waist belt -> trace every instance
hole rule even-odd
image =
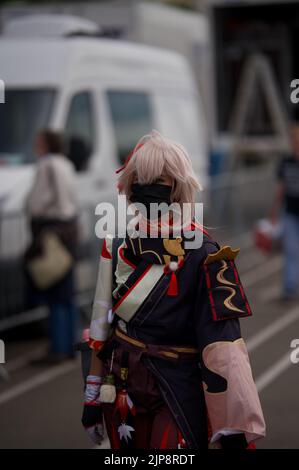
[[[197,356],[199,356],[199,351],[197,348],[189,347],[172,346],[164,345],[159,345],[147,344],[141,341],[131,337],[126,334],[122,331],[116,328],[115,335],[121,342],[139,350],[142,354],[176,360],[183,359],[193,359]]]

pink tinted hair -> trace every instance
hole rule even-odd
[[[171,201],[181,203],[193,203],[195,198],[196,191],[200,190],[201,186],[194,172],[190,158],[184,147],[180,144],[163,136],[158,131],[154,130],[149,134],[142,137],[138,142],[134,149],[130,158],[121,172],[118,181],[118,186],[121,192],[125,194],[128,200],[130,200],[131,192],[131,187],[134,182],[141,184],[150,184],[154,182],[162,175],[166,175],[170,177],[172,181],[172,186]]]

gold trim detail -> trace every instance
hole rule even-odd
[[[125,382],[126,380],[127,382],[128,372],[128,368],[121,368],[120,374],[121,376],[121,380]]]
[[[132,240],[130,236],[129,239],[134,255],[136,256],[136,253],[133,241]]]
[[[160,350],[159,353],[165,355],[166,357],[177,358],[178,358],[179,353],[199,354],[199,350],[195,348],[190,347],[173,347],[169,346],[172,351],[168,351]],[[131,337],[122,332],[118,329],[116,329],[115,332],[116,335],[125,341],[135,346],[145,350],[147,349],[147,345],[146,344]]]
[[[137,340],[126,335],[117,329],[116,328],[115,334],[122,339],[140,348],[145,349],[146,349],[146,345],[143,343]]]
[[[181,347],[176,347],[174,348],[170,348],[173,349],[177,352],[180,353],[192,353],[196,354],[199,353],[199,350],[195,348]]]
[[[228,268],[227,262],[225,260],[221,260],[222,262],[222,267],[218,272],[216,278],[217,279],[219,283],[224,284],[230,286],[235,286],[236,284],[229,281],[224,277],[224,273]]]
[[[163,239],[163,244],[165,249],[170,255],[177,256],[182,256],[186,253],[185,252],[181,245],[182,241],[182,237],[178,237],[175,239]]]
[[[166,357],[173,358],[173,359],[177,359],[179,358],[179,354],[170,352],[171,351],[161,351],[163,350],[160,351],[158,352]]]
[[[153,250],[143,250],[142,247],[141,240],[142,239],[138,238],[139,248],[140,254],[149,253],[151,253],[155,255],[158,259],[161,265],[162,264],[163,264],[162,260],[159,254]]]
[[[223,302],[226,308],[233,311],[241,313],[245,313],[245,311],[241,309],[240,309],[233,304],[231,300],[236,294],[236,289],[226,286],[218,286],[214,288],[216,289],[223,290],[227,290],[231,293],[230,294]]]
[[[214,253],[209,254],[205,260],[204,263],[206,265],[210,264],[216,261],[225,260],[234,260],[237,256],[241,248],[233,249],[229,246],[222,246],[221,249]]]

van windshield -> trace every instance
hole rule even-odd
[[[56,92],[49,89],[37,89],[33,90],[29,89],[6,89],[5,94],[5,103],[0,105],[0,164],[15,165],[33,162],[35,158],[33,150],[34,140],[39,129],[45,128],[48,124]]]

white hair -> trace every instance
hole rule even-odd
[[[195,199],[195,195],[196,191],[201,189],[201,186],[192,167],[191,160],[185,148],[180,144],[163,136],[158,131],[154,130],[148,135],[145,135],[140,139],[135,147],[129,160],[122,171],[119,180],[119,188],[121,192],[125,194],[128,200],[130,200],[132,183],[137,182],[140,184],[150,184],[154,182],[163,175],[171,178],[172,183],[171,202],[186,203],[193,203]]]

